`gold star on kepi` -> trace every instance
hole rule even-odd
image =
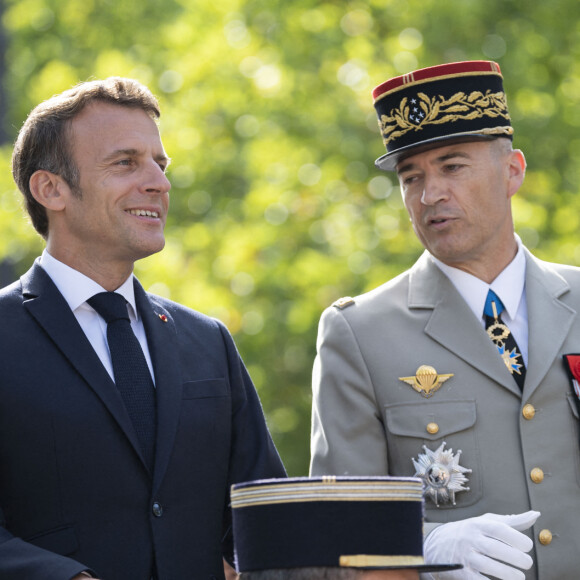
[[[405,377],[399,377],[400,380],[410,385],[425,398],[431,397],[441,386],[444,382],[453,376],[453,373],[443,374],[438,374],[434,367],[426,365],[421,365],[417,370],[415,376]]]

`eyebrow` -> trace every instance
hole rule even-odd
[[[434,162],[440,164],[450,160],[458,157],[465,159],[470,159],[471,157],[467,153],[460,151],[455,151],[446,153],[436,158]],[[397,174],[400,175],[405,172],[413,170],[416,164],[412,162],[403,165],[397,169]]]
[[[107,162],[115,159],[122,156],[138,156],[142,154],[139,150],[132,148],[128,148],[126,149],[119,149],[115,150],[111,153],[105,157],[103,161]],[[171,162],[171,158],[164,154],[159,154],[154,157],[157,162],[165,162],[167,167]]]

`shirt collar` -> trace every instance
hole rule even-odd
[[[478,319],[483,317],[483,310],[489,289],[493,290],[503,303],[509,318],[513,320],[516,316],[523,295],[525,284],[526,261],[520,237],[515,235],[518,248],[516,256],[494,280],[490,285],[468,273],[445,264],[433,256],[430,257],[434,262],[451,281]]]
[[[87,300],[97,293],[106,291],[103,287],[90,278],[53,257],[52,257],[45,248],[40,259],[40,264],[52,280],[69,305],[73,312],[84,305]],[[120,294],[126,299],[130,306],[130,312],[135,320],[138,318],[134,291],[133,278],[132,273],[125,282],[118,288],[114,291]]]

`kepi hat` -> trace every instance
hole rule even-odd
[[[238,572],[307,567],[344,567],[364,569],[416,569],[422,572],[454,570],[463,567],[458,564],[425,564],[423,553],[423,495],[422,482],[419,478],[325,476],[324,477],[257,480],[233,485],[231,489],[231,499],[236,565]]]
[[[465,141],[488,140],[503,136],[511,139],[513,134],[500,67],[497,63],[490,61],[468,61],[445,64],[421,69],[388,80],[375,88],[372,93],[381,133],[387,152],[375,161],[376,166],[387,171],[395,170],[397,163],[404,158],[421,151],[445,145],[445,140]]]

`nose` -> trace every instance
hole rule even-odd
[[[438,176],[426,176],[424,177],[423,188],[423,192],[421,198],[421,204],[429,206],[434,205],[441,201],[448,199],[448,192],[443,179],[442,181]]]
[[[168,193],[171,188],[171,184],[166,175],[163,169],[155,160],[151,160],[147,165],[143,182],[143,190],[148,193]]]

